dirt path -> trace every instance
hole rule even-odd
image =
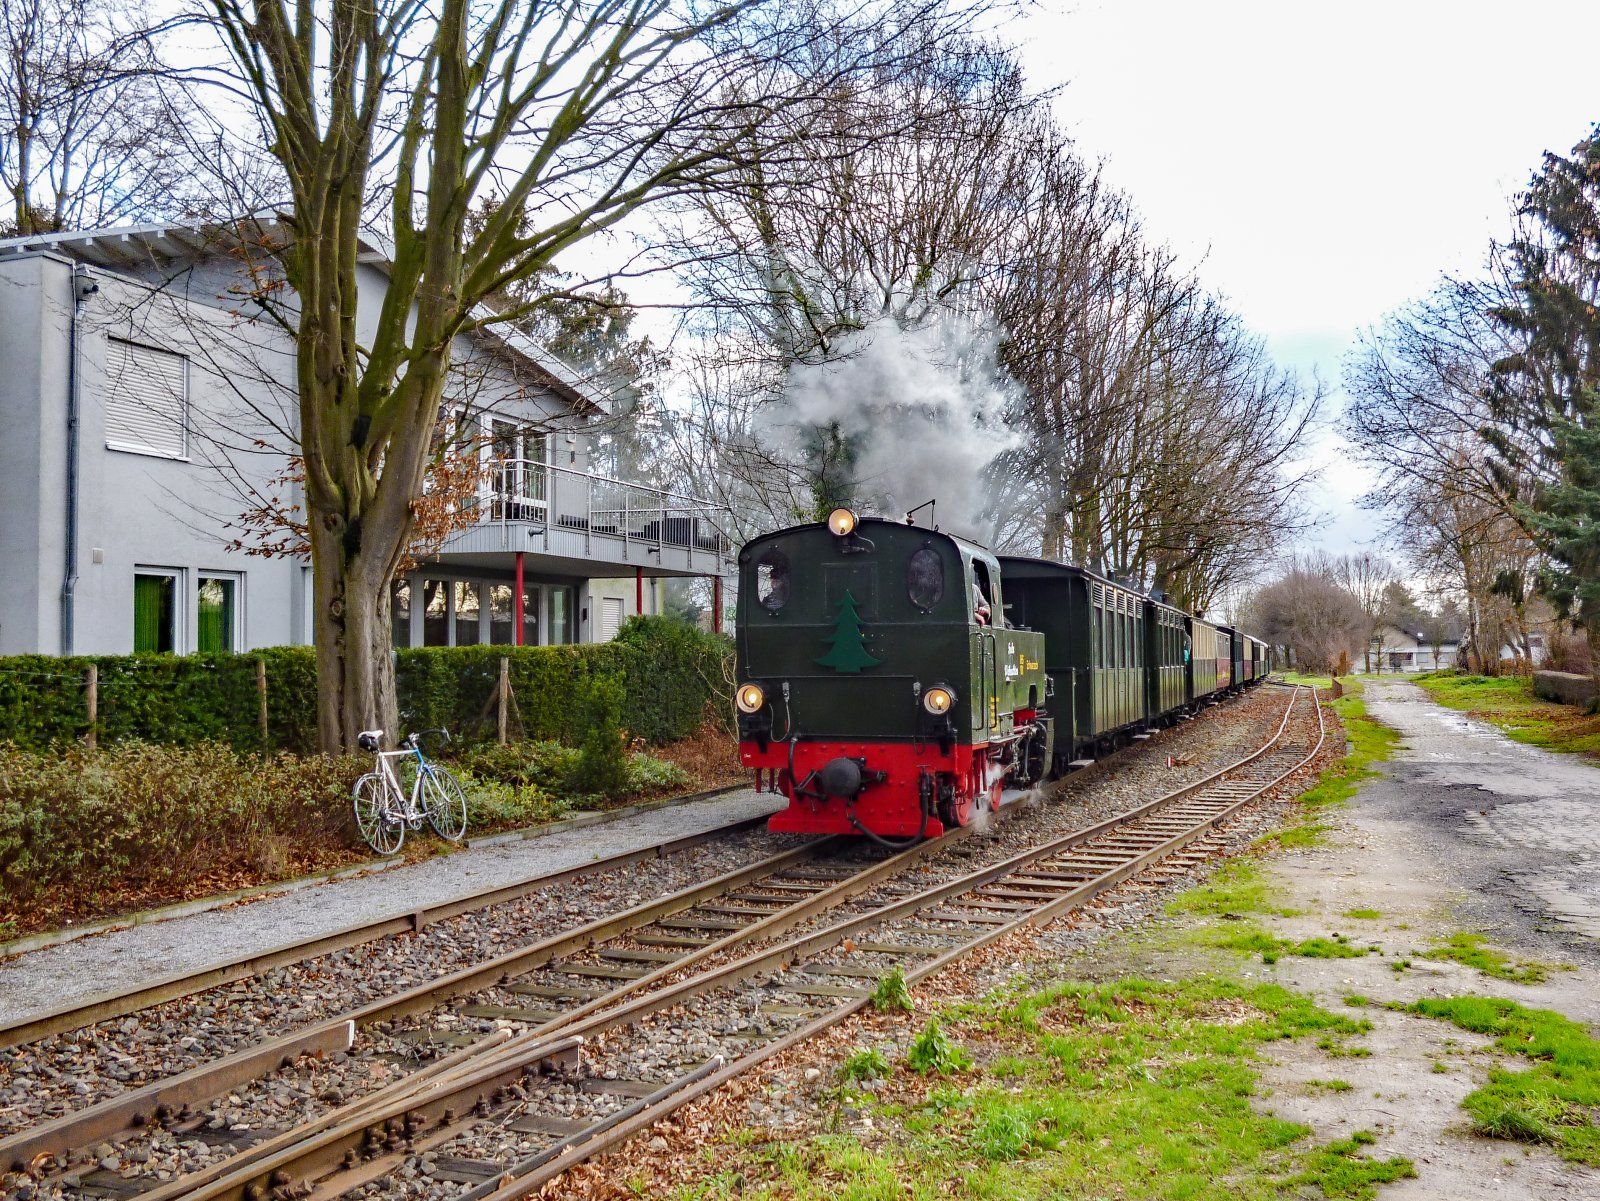
[[[1267,1074],[1271,1109],[1334,1136],[1365,1127],[1380,1134],[1375,1152],[1410,1156],[1418,1177],[1384,1186],[1384,1199],[1600,1198],[1600,1172],[1573,1167],[1543,1149],[1472,1136],[1459,1103],[1495,1066],[1527,1067],[1484,1049],[1489,1041],[1448,1024],[1381,1009],[1380,1003],[1469,994],[1498,996],[1557,1011],[1600,1031],[1600,929],[1592,915],[1600,914],[1600,768],[1513,742],[1492,729],[1435,705],[1413,684],[1367,683],[1368,713],[1399,731],[1405,739],[1383,777],[1371,781],[1338,813],[1322,848],[1269,858],[1266,871],[1284,907],[1304,912],[1260,919],[1274,935],[1291,941],[1342,933],[1358,943],[1379,945],[1384,952],[1346,960],[1286,956],[1245,970],[1314,995],[1322,1005],[1338,1010],[1347,995],[1365,995],[1377,1003],[1359,1009],[1375,1027],[1365,1041],[1371,1056],[1333,1060],[1301,1042],[1288,1046]],[[1520,957],[1573,965],[1533,985],[1496,979],[1455,962],[1422,960],[1414,956],[1463,931],[1482,933],[1492,945]],[[1309,1082],[1333,1077],[1353,1086],[1342,1093]],[[1378,917],[1345,916],[1374,910]]]

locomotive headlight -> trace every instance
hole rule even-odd
[[[736,695],[736,704],[741,711],[747,714],[754,714],[760,710],[765,703],[765,692],[758,684],[748,683],[738,689]]]
[[[828,527],[833,535],[841,537],[847,536],[855,531],[858,521],[856,514],[848,508],[841,507],[833,510],[827,520]]]
[[[949,712],[953,706],[955,699],[953,692],[947,687],[940,685],[936,685],[926,690],[923,695],[923,706],[928,713],[937,716],[941,716]]]

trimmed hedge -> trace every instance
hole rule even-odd
[[[657,744],[688,736],[709,717],[727,720],[732,648],[729,640],[665,618],[635,618],[608,644],[549,647],[411,648],[397,653],[397,683],[402,721],[410,729],[445,727],[471,742],[494,736],[494,713],[480,721],[497,685],[500,658],[509,658],[512,690],[524,737],[580,743],[595,681],[613,677],[622,683],[621,729]],[[270,748],[308,754],[316,749],[316,684],[314,651],[308,647],[281,647],[235,655],[37,656],[0,657],[0,741],[35,750],[80,740],[88,730],[84,678],[91,663],[98,668],[98,736],[102,746],[126,741],[185,746],[221,741],[244,753],[261,750],[256,663],[266,661]]]

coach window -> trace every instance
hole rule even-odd
[[[774,546],[765,551],[756,563],[756,590],[758,603],[767,610],[775,613],[783,608],[789,598],[790,588],[790,563],[786,555]]]
[[[924,613],[930,613],[941,601],[945,587],[945,567],[943,558],[932,545],[924,545],[909,556],[907,567],[907,585],[908,597],[913,605]]]

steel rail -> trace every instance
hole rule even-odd
[[[552,1038],[568,1042],[632,1023],[695,996],[835,946],[853,934],[979,888],[1030,864],[1082,845],[1196,793],[1267,754],[1284,736],[1299,692],[1294,693],[1272,737],[1259,748],[1196,781],[1139,806],[976,871],[813,933],[690,977],[646,995],[619,1004],[615,995],[601,1000],[607,1007],[584,1015],[568,1014],[522,1033],[487,1054],[495,1062],[511,1054],[526,1066]],[[309,1133],[296,1154],[285,1153],[265,1163],[250,1150],[148,1195],[150,1201],[186,1196],[196,1201],[250,1196],[250,1187],[288,1179],[315,1180],[340,1166],[355,1167],[351,1160],[379,1123],[393,1124],[409,1113],[408,1134],[438,1118],[442,1103],[436,1096],[423,1108],[401,1099],[381,1112],[365,1112],[337,1128]],[[1181,847],[1220,817],[1163,843],[1158,851],[1100,876],[1102,889]],[[484,1103],[485,1094],[474,1081],[457,1079],[451,1087],[454,1112]],[[461,1131],[461,1120],[447,1120],[424,1139],[429,1146],[438,1145]],[[312,1197],[330,1196],[359,1182],[345,1176],[341,1184],[314,1187]],[[1282,773],[1225,810],[1229,814],[1289,773]],[[682,973],[688,961],[679,961],[651,975],[653,980]],[[730,1076],[726,1067],[693,1089],[702,1090]],[[985,933],[964,948],[968,951],[993,940]],[[616,1127],[631,1132],[646,1115],[642,1110],[639,1118]],[[585,1142],[565,1156],[598,1151]],[[691,1098],[675,1092],[669,1104],[675,1107]],[[710,946],[694,956],[698,961],[715,952]],[[840,1009],[838,1020],[860,1006]],[[371,1172],[358,1169],[356,1174],[364,1181]],[[746,1055],[740,1064],[759,1062]]]
[[[75,1030],[98,1022],[118,1018],[161,1003],[261,975],[268,971],[396,934],[412,933],[462,914],[494,906],[564,882],[666,855],[763,824],[768,818],[760,816],[553,872],[543,873],[479,892],[368,922],[358,923],[315,937],[162,977],[133,989],[104,992],[41,1014],[0,1025],[0,1051],[38,1041],[55,1034]],[[729,788],[696,795],[709,798],[734,789]]]
[[[738,889],[812,861],[851,841],[834,835],[787,850],[668,895],[498,955],[256,1045],[0,1139],[0,1170],[18,1170],[46,1155],[59,1159],[84,1146],[131,1132],[285,1066],[303,1053],[350,1049],[357,1028],[427,1010],[451,998],[502,983],[565,956],[604,943]],[[902,851],[728,934],[602,996],[577,1008],[583,1014],[653,986],[665,976],[739,944],[776,935],[850,899],[920,859],[972,835],[972,828],[958,828],[941,837]],[[563,1025],[558,1018],[535,1031],[541,1035]],[[518,1048],[530,1042],[526,1033],[518,1036]]]

